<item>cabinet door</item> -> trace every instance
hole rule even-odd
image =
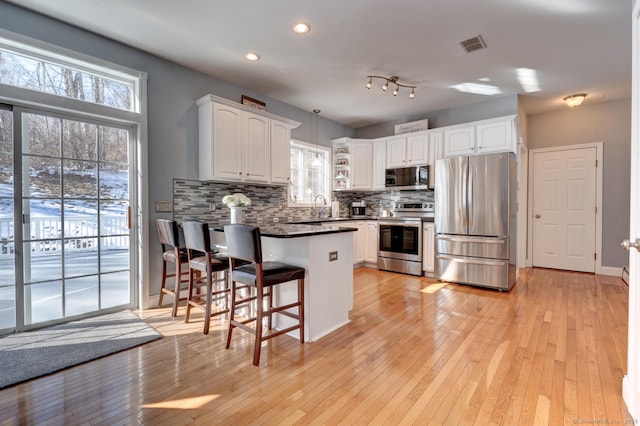
[[[515,139],[513,135],[512,124],[514,120],[506,120],[497,122],[477,124],[476,129],[476,136],[478,152],[480,154],[494,152],[515,151]]]
[[[351,170],[351,188],[355,190],[371,190],[373,177],[372,170],[373,160],[372,155],[373,151],[371,142],[367,141],[368,142],[353,142],[351,145],[351,159],[352,163]]]
[[[365,240],[365,221],[355,221],[354,226],[359,230],[354,233],[353,250],[354,264],[358,264],[364,262]]]
[[[447,157],[463,155],[470,155],[475,153],[475,126],[468,126],[466,127],[457,127],[450,129],[444,130],[444,156]]]
[[[440,131],[433,131],[428,134],[429,140],[429,159],[428,163],[430,167],[429,182],[429,187],[434,187],[435,181],[435,162],[443,157],[443,133]]]
[[[270,179],[271,183],[284,184],[289,184],[291,167],[290,165],[291,151],[290,129],[281,123],[271,120],[271,155]]]
[[[368,263],[377,263],[378,251],[378,225],[377,221],[366,221],[365,228],[366,226],[365,239],[365,248],[364,261]]]
[[[386,154],[386,158],[387,168],[398,167],[402,167],[406,166],[406,136],[387,137]]]
[[[264,117],[254,114],[245,112],[245,132],[244,136],[245,144],[245,156],[244,181],[264,182],[268,182],[270,175],[269,171],[270,163],[270,120]]]
[[[435,233],[434,232],[434,223],[425,223],[423,226],[423,272],[433,274],[434,272],[435,259],[434,244]]]
[[[241,110],[224,105],[213,104],[213,139],[211,142],[213,145],[213,161],[214,177],[224,179],[241,180],[243,171],[243,146],[242,142],[243,138],[243,114]]]
[[[373,143],[373,178],[372,189],[384,189],[385,187],[386,154],[386,139],[382,139],[380,140],[375,140]]]
[[[429,143],[428,134],[426,132],[419,134],[407,136],[407,144],[406,142],[407,150],[407,165],[422,165],[428,163],[429,155]]]

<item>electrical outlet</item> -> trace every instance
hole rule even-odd
[[[329,262],[338,260],[338,251],[333,251],[329,252]]]
[[[156,201],[155,204],[155,212],[162,213],[168,213],[172,212],[171,203],[171,201]]]
[[[216,206],[214,202],[210,202],[209,204],[209,208],[210,212],[214,212],[216,210]]]

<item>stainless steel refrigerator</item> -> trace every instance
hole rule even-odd
[[[512,287],[516,279],[516,165],[515,154],[509,153],[494,154],[448,158],[436,161],[435,176],[435,276],[440,280],[506,290]]]

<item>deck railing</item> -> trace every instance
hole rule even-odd
[[[59,217],[46,217],[31,218],[29,226],[31,256],[37,256],[53,254],[59,254],[64,246],[65,251],[71,251],[75,252],[95,250],[98,246],[98,222],[95,216],[77,216],[61,221]],[[129,232],[126,217],[115,215],[100,215],[100,222],[101,249],[115,248],[120,249],[129,247]],[[0,218],[0,258],[13,256],[15,252],[15,232],[13,219]]]

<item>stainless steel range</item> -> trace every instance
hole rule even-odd
[[[434,219],[434,204],[430,202],[425,203],[397,202],[394,205],[393,216],[379,219],[379,232],[378,269],[415,275],[422,275],[422,223],[424,219]]]

